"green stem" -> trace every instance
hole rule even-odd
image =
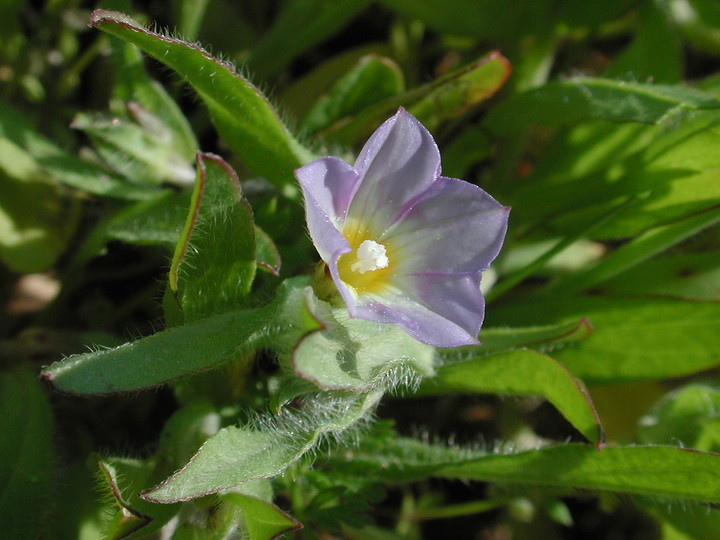
[[[416,511],[411,517],[416,521],[435,519],[445,519],[475,514],[485,512],[506,506],[509,501],[500,499],[501,500],[483,500],[426,509]]]

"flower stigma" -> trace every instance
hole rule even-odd
[[[343,282],[350,286],[357,293],[379,292],[385,287],[391,274],[392,262],[392,251],[387,244],[378,242],[372,238],[377,236],[359,223],[349,220],[343,232],[350,245],[351,251],[341,256],[338,262],[338,273]]]
[[[386,254],[386,250],[385,246],[372,240],[366,240],[362,242],[357,250],[357,261],[351,265],[351,270],[364,274],[367,272],[385,268],[389,265],[389,260]]]

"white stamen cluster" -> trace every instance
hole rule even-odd
[[[351,265],[351,269],[362,274],[367,272],[385,268],[389,265],[389,260],[386,254],[386,249],[383,245],[371,240],[366,240],[361,243],[356,252],[357,260]]]

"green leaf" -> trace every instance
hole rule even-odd
[[[113,95],[122,104],[120,108],[133,107],[138,107],[155,116],[162,127],[162,131],[169,139],[172,147],[183,162],[190,163],[194,158],[198,150],[198,144],[189,122],[178,105],[168,94],[161,84],[150,77],[145,68],[142,54],[136,47],[116,38],[110,38],[111,48],[114,60],[115,78],[113,89]],[[202,4],[202,1],[195,0],[191,3],[197,5]]]
[[[316,44],[340,31],[347,23],[369,4],[369,0],[289,0],[283,3],[277,18],[270,29],[253,48],[248,59],[248,66],[251,71],[263,77],[276,73],[297,55],[310,49]]]
[[[599,450],[591,446],[568,444],[508,455],[491,455],[461,464],[442,467],[433,475],[438,477],[489,482],[510,482],[538,486],[594,490],[677,498],[712,503],[720,502],[720,455],[663,446],[607,447]]]
[[[686,300],[703,301],[720,301],[720,260],[715,252],[694,254],[680,254],[655,257],[632,268],[605,282],[602,288],[612,294],[629,295],[665,296]]]
[[[715,387],[706,384],[694,383],[680,388],[668,394],[640,419],[638,430],[638,440],[644,444],[672,444],[704,451],[719,452],[720,446],[720,391]]]
[[[242,194],[239,181],[233,170],[218,156],[210,154],[197,154],[197,177],[188,215],[170,267],[168,285],[182,312],[184,321],[190,321],[235,309],[246,304],[246,297],[251,288],[255,273],[255,233],[252,211]]]
[[[28,179],[30,177],[37,179],[44,178],[97,195],[127,199],[141,199],[153,195],[157,189],[130,184],[121,178],[94,164],[86,162],[66,152],[36,131],[28,120],[27,116],[0,100],[0,143],[3,147],[0,153],[0,169],[5,170],[11,177]]]
[[[597,285],[648,259],[654,255],[717,223],[720,219],[720,204],[666,226],[653,229],[635,238],[609,254],[589,269],[572,274],[569,278],[557,282],[551,290],[562,291],[566,294],[570,292],[586,289]]]
[[[265,416],[258,419],[260,428],[231,426],[223,429],[207,441],[185,467],[156,487],[144,492],[142,496],[147,500],[164,503],[188,500],[224,490],[234,488],[252,480],[277,476],[302,457],[330,434],[339,434],[348,429],[373,410],[382,394],[380,391],[361,395],[333,392],[326,392],[308,397],[302,409],[298,411],[283,410],[282,416]]]
[[[404,78],[399,68],[391,59],[370,55],[360,59],[357,65],[337,81],[326,95],[317,100],[302,121],[302,125],[309,133],[313,133],[345,117],[349,117],[366,107],[400,94],[404,89]]]
[[[430,91],[409,107],[410,112],[418,118],[428,129],[433,130],[444,120],[457,117],[481,103],[497,92],[510,75],[511,67],[509,62],[499,52],[494,51],[464,70],[459,76],[450,78],[445,82]]]
[[[0,259],[15,272],[26,273],[47,270],[65,250],[78,223],[79,209],[77,201],[62,195],[56,186],[43,181],[19,181],[8,176],[0,168]],[[0,154],[6,152],[8,159],[11,155],[5,142],[0,138]]]
[[[251,496],[234,493],[230,493],[223,496],[223,500],[231,503],[242,509],[244,527],[247,532],[249,540],[264,540],[277,538],[287,532],[301,529],[303,525],[273,504]]]
[[[53,421],[50,405],[35,374],[21,367],[0,371],[0,431],[3,441],[0,445],[0,520],[4,534],[9,538],[36,538],[48,533],[46,519],[52,506],[55,472]]]
[[[586,382],[622,382],[683,376],[709,369],[720,364],[720,359],[716,352],[720,347],[720,311],[716,304],[689,302],[661,299],[613,299],[598,297],[554,297],[539,299],[512,306],[498,306],[488,314],[493,320],[488,324],[531,324],[533,320],[572,321],[585,316],[594,329],[589,336],[575,345],[555,351],[553,355],[571,370],[573,374]]]
[[[509,75],[510,66],[507,60],[499,53],[495,51],[472,63],[432,82],[368,107],[349,118],[342,119],[321,132],[320,135],[348,145],[368,136],[374,129],[400,106],[405,106],[422,122],[431,128],[442,120],[456,116],[488,98],[500,88]]]
[[[616,57],[604,75],[609,78],[620,78],[638,81],[652,81],[656,83],[679,83],[682,79],[682,56],[681,41],[678,30],[673,23],[666,7],[655,2],[644,2],[639,5],[636,20],[636,27],[631,44]],[[577,1],[565,5],[578,5]]]
[[[481,330],[480,337],[481,342],[480,346],[475,345],[443,349],[438,349],[437,353],[443,364],[448,364],[465,361],[471,358],[490,355],[495,353],[527,348],[537,349],[541,352],[548,352],[572,344],[585,338],[593,330],[586,318],[578,320],[549,325],[518,328],[506,327],[485,327]]]
[[[283,88],[278,97],[283,108],[298,118],[303,118],[316,102],[334,86],[336,82],[357,66],[361,59],[366,56],[387,57],[392,55],[391,47],[386,42],[372,42],[340,51],[312,68],[309,72],[290,82]]]
[[[346,308],[331,309],[329,305],[314,298],[310,309],[326,328],[304,336],[293,351],[291,360],[294,371],[301,377],[312,382],[322,389],[342,389],[357,392],[366,392],[383,384],[390,373],[402,366],[406,377],[428,376],[433,374],[434,349],[413,339],[394,325],[382,324],[355,318],[350,318]]]
[[[714,149],[720,142],[720,116],[717,111],[704,111],[686,115],[681,121],[665,126],[653,126],[642,129],[616,129],[600,130],[601,139],[592,139],[597,129],[572,130],[570,137],[582,137],[581,142],[575,141],[560,146],[545,157],[538,171],[525,181],[513,198],[514,215],[521,231],[557,235],[569,234],[585,228],[621,205],[626,205],[614,217],[592,231],[592,237],[602,239],[625,239],[639,234],[653,227],[661,226],[715,208],[720,197],[720,185],[716,180],[720,162]],[[575,158],[564,158],[557,155],[560,149]]]
[[[186,192],[175,192],[171,190],[162,190],[151,198],[129,204],[112,216],[106,226],[104,233],[106,238],[120,240],[131,244],[148,245],[164,244],[174,246],[177,242],[180,236],[190,203],[190,194]]]
[[[552,82],[545,85],[511,97],[490,112],[485,121],[484,125],[498,135],[509,136],[522,132],[528,126],[535,124],[554,126],[573,124],[592,119],[620,122],[635,122],[651,124],[666,122],[683,111],[692,110],[715,109],[720,108],[720,101],[700,91],[684,87],[625,82],[599,78],[579,77],[568,80]]]
[[[482,357],[470,357],[465,361],[439,367],[435,376],[425,381],[420,390],[424,393],[436,394],[455,393],[495,393],[511,395],[539,395],[545,397],[584,437],[593,442],[601,442],[603,437],[599,419],[589,395],[582,382],[574,377],[564,366],[551,357],[531,350],[516,350]]]
[[[385,436],[381,441],[364,442],[349,455],[337,453],[330,457],[330,464],[347,472],[392,481],[408,481],[431,477],[543,487],[555,491],[559,489],[574,489],[623,493],[673,498],[709,503],[720,502],[720,455],[672,447],[658,446],[598,447],[582,444],[566,444],[507,454],[488,453],[442,445],[432,445],[411,439]]]
[[[165,182],[186,185],[190,183],[194,177],[190,163],[182,158],[170,133],[160,119],[150,112],[143,109],[137,104],[130,103],[127,110],[139,121],[133,122],[126,118],[113,117],[109,118],[79,112],[73,121],[72,127],[84,131],[94,143],[95,148],[104,161],[115,171],[121,174],[133,183],[156,185]]]
[[[196,39],[201,28],[203,19],[209,0],[173,0],[172,5],[176,15],[175,17],[178,22],[178,30],[185,39],[190,40]]]
[[[206,105],[221,136],[243,161],[257,173],[264,176],[287,195],[298,196],[298,191],[292,175],[293,170],[312,159],[313,155],[295,139],[281,121],[266,97],[246,79],[236,72],[230,65],[215,58],[206,51],[196,45],[147,30],[125,15],[115,12],[96,10],[91,17],[90,25],[135,45],[175,71],[194,88]]]
[[[256,225],[254,229],[255,234],[256,256],[256,262],[258,267],[278,277],[281,267],[281,258],[277,247],[271,237],[264,231]]]
[[[108,492],[115,504],[108,518],[103,531],[105,536],[111,538],[131,538],[148,534],[157,531],[173,517],[179,510],[179,505],[161,505],[153,504],[138,497],[138,493],[141,488],[151,482],[156,474],[155,462],[151,461],[143,461],[126,458],[110,458],[98,460],[100,488]]]
[[[212,368],[233,360],[248,362],[253,358],[247,354],[260,346],[275,347],[292,347],[300,336],[318,328],[319,323],[314,319],[306,305],[306,294],[301,280],[287,281],[279,290],[277,298],[273,303],[258,309],[233,311],[174,327],[120,347],[71,356],[46,368],[41,375],[61,391],[77,394],[103,394],[128,391],[152,387],[185,375]]]

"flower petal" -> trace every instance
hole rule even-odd
[[[401,209],[433,183],[440,171],[440,153],[431,135],[417,119],[401,108],[397,113],[378,128],[365,145],[356,162],[355,167],[361,177],[361,181],[351,202],[348,212],[349,217],[371,224],[375,234],[380,234],[393,223]]]
[[[439,177],[437,181],[415,200],[409,202],[403,213],[395,223],[378,241],[391,245],[397,261],[399,273],[462,273],[484,271],[497,255],[502,245],[507,227],[509,208],[501,205],[481,188],[458,179]]]
[[[374,294],[361,298],[350,312],[354,316],[379,322],[396,324],[412,337],[424,343],[438,347],[452,347],[479,343],[477,338],[484,316],[484,299],[479,289],[480,274],[451,275],[423,274],[404,276],[380,294]]]
[[[299,182],[306,197],[310,195],[323,210],[326,215],[340,228],[345,219],[348,207],[353,193],[359,180],[359,175],[351,166],[340,158],[332,157],[325,157],[316,160],[296,170],[295,175]]]
[[[338,229],[338,222],[343,223],[351,191],[359,177],[348,164],[337,158],[321,158],[295,171],[303,192],[305,203],[306,218],[311,238],[321,258],[327,263],[338,259],[340,255],[351,250],[349,244]]]

